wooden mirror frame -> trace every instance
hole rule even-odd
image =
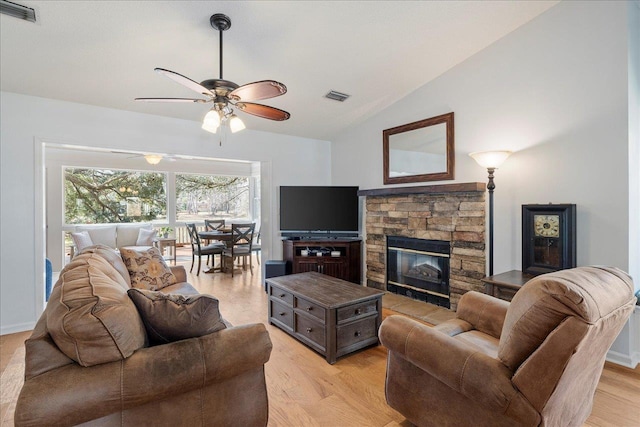
[[[384,130],[383,135],[383,176],[384,184],[393,184],[430,181],[450,180],[454,180],[454,166],[455,162],[454,141],[454,113],[450,112],[442,115],[407,124]],[[411,175],[392,177],[390,176],[389,141],[390,136],[436,125],[446,123],[446,170],[430,173]]]

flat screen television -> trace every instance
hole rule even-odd
[[[286,237],[299,237],[323,235],[334,236],[357,237],[359,226],[359,214],[358,187],[346,186],[280,186],[280,226],[281,234]]]

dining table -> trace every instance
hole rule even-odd
[[[233,244],[232,239],[233,235],[230,228],[222,228],[224,229],[214,230],[199,231],[198,235],[202,240],[211,241],[219,241],[224,243],[228,248]],[[212,273],[216,271],[222,271],[222,257],[220,267],[213,266],[208,270],[205,271],[205,273]]]
[[[228,247],[232,241],[233,236],[230,228],[228,229],[213,230],[199,231],[198,234],[200,239],[210,241],[214,240],[215,241],[220,241],[225,243]]]

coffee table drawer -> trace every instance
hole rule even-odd
[[[274,286],[270,286],[270,295],[275,299],[280,300],[290,306],[294,305],[293,304],[293,295],[292,293],[279,288]]]
[[[377,312],[377,300],[371,300],[356,304],[355,304],[337,309],[337,324],[343,323],[357,317],[371,313]]]
[[[295,299],[295,308],[304,312],[318,319],[324,323],[326,318],[325,314],[326,310],[322,307],[303,298],[297,297]]]
[[[289,307],[274,300],[270,300],[271,310],[271,319],[278,322],[282,324],[291,330],[293,330],[293,308]]]
[[[295,331],[296,335],[313,346],[314,344],[318,347],[320,351],[325,351],[326,347],[325,340],[325,326],[309,317],[300,315],[295,312]]]
[[[371,316],[361,320],[359,320],[347,325],[337,327],[337,347],[339,353],[341,348],[347,347],[355,344],[359,342],[364,341],[377,336],[376,324],[377,316]]]

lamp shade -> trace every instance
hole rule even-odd
[[[470,153],[469,156],[471,157],[481,166],[488,169],[495,169],[501,166],[502,164],[512,153],[511,151],[487,151],[483,152],[478,152]]]
[[[230,117],[229,122],[229,126],[232,133],[235,133],[244,129],[245,129],[245,126],[241,119],[234,114]]]
[[[149,164],[154,165],[158,164],[162,159],[163,157],[162,155],[154,154],[148,154],[144,156],[145,159]]]
[[[211,109],[205,116],[203,120],[202,129],[215,134],[221,122],[219,112],[215,109]]]

